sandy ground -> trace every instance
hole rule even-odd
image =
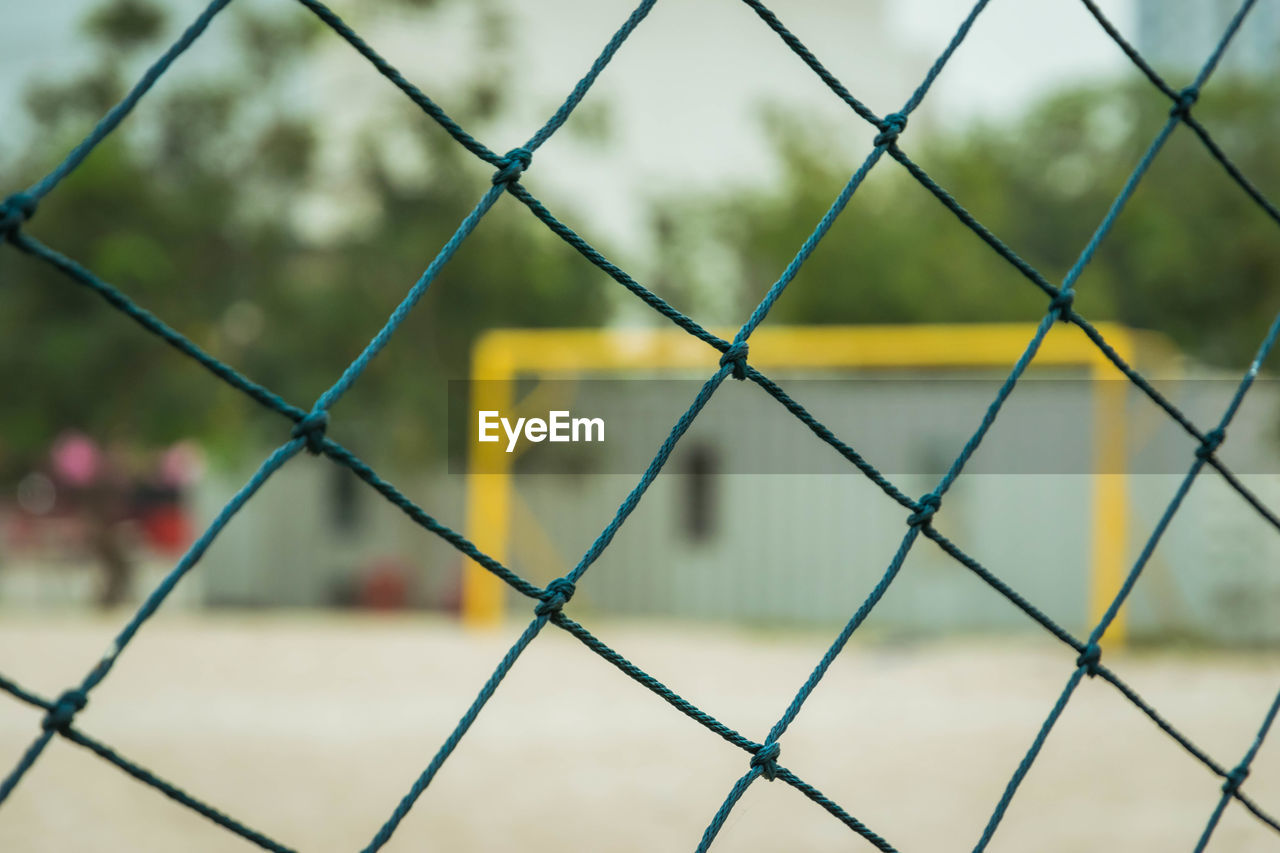
[[[84,731],[299,851],[356,851],[367,843],[453,726],[521,626],[478,634],[426,618],[176,614],[149,624],[77,720]],[[386,849],[398,851],[689,851],[749,758],[643,690],[563,633],[550,628],[530,648]],[[1033,637],[914,645],[854,644],[842,656],[782,742],[782,762],[905,851],[970,851],[1008,778],[1071,670],[1071,652]],[[1190,851],[1217,797],[1219,781],[1100,680],[1083,684],[1020,791],[991,849],[1001,851]],[[133,780],[80,747],[57,740],[0,811],[0,850],[45,853],[72,851],[234,851],[254,848]],[[602,638],[716,716],[758,740],[821,655],[826,637],[704,627],[603,622],[592,625]],[[1147,652],[1107,653],[1111,665],[1226,766],[1242,755],[1280,681],[1280,654]],[[105,646],[121,618],[0,614],[0,671],[49,696],[78,680]],[[868,845],[785,784],[760,781],[749,790],[715,845],[722,851],[863,850]],[[1233,804],[1209,849],[1217,851],[1276,851],[1280,838]],[[7,767],[38,731],[39,712],[0,696],[0,753]],[[1260,754],[1245,789],[1273,812],[1280,812],[1279,732]]]

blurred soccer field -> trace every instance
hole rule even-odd
[[[367,843],[445,738],[520,627],[477,633],[424,617],[185,613],[159,617],[95,694],[75,724],[182,787],[300,851],[358,850]],[[665,851],[691,849],[749,757],[671,709],[560,631],[551,630],[524,655],[387,850]],[[969,850],[1075,660],[1072,651],[1033,638],[902,644],[863,640],[847,649],[782,742],[782,761],[906,852]],[[1015,801],[993,849],[1005,851],[1190,850],[1216,800],[1220,782],[1107,685],[1085,681]],[[221,851],[253,848],[59,738],[9,801],[0,829],[0,850],[45,853],[76,851]],[[822,652],[829,637],[676,624],[587,621],[605,641],[747,737],[761,738]],[[1107,662],[1220,762],[1230,766],[1244,750],[1273,694],[1280,653],[1113,651]],[[49,696],[77,680],[109,643],[120,616],[5,614],[0,621],[0,670]],[[726,850],[861,850],[865,843],[785,784],[752,786],[720,838]],[[1275,836],[1233,802],[1210,850],[1274,851]],[[39,712],[7,699],[0,701],[0,755],[12,762],[39,729]],[[1280,746],[1264,745],[1245,788],[1266,809],[1280,802]]]

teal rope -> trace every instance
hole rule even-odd
[[[25,752],[15,767],[0,783],[0,805],[42,753],[56,731],[67,729],[76,712],[85,706],[89,692],[107,675],[116,659],[142,625],[195,563],[230,519],[268,478],[304,446],[313,454],[324,450],[324,432],[328,422],[327,409],[341,397],[383,347],[430,285],[436,275],[511,182],[515,181],[528,163],[528,153],[517,150],[506,157],[492,187],[463,222],[370,343],[316,403],[311,412],[296,423],[292,441],[273,454],[234,497],[146,601],[78,688],[67,691],[46,717],[42,733]],[[0,219],[3,236],[14,243],[21,224],[35,212],[35,199],[73,169],[113,129],[181,52],[203,32],[209,21],[230,0],[216,0],[147,73],[128,95],[36,190],[6,200]],[[561,126],[620,45],[655,1],[646,0],[625,24],[547,126]],[[179,347],[246,391],[258,390],[252,383],[235,383],[236,374],[224,365],[215,365],[194,347]],[[180,337],[143,312],[132,316],[175,345]],[[551,134],[545,128],[535,136],[538,144]],[[28,250],[54,261],[34,245],[27,245]],[[110,288],[96,287],[100,294],[109,295]],[[520,160],[521,170],[512,172],[512,165]],[[92,276],[76,276],[88,285]]]
[[[34,693],[27,690],[16,682],[0,674],[0,689],[22,702],[29,705],[41,708],[47,711],[51,709],[51,704]]]
[[[658,680],[611,648],[580,624],[561,612],[551,614],[551,621],[637,683],[654,693],[676,709],[733,745],[753,754],[762,746],[747,738],[683,698]]]
[[[48,263],[75,282],[89,289],[131,319],[204,367],[224,382],[263,405],[295,422],[303,421],[308,415],[307,411],[289,403],[272,391],[250,380],[234,369],[208,354],[180,333],[165,324],[117,289],[96,276],[73,260],[47,247],[25,234],[19,233],[12,238],[13,245],[28,254]],[[429,515],[340,444],[326,437],[320,447],[330,458],[350,469],[419,525],[439,536],[476,562],[528,597],[537,597],[541,589],[528,583],[497,561],[480,551],[463,536]]]
[[[245,840],[273,853],[296,853],[293,849],[279,843],[202,801],[143,767],[125,758],[110,748],[86,736],[74,729],[70,729],[63,734],[70,741],[88,749],[140,782],[159,791],[166,796]]]
[[[927,496],[932,502],[911,517],[912,527],[880,582],[833,644],[771,734],[770,740],[781,734],[853,632],[885,593],[895,577],[907,552],[913,544],[917,527],[928,524],[944,493],[954,481],[992,424],[1004,399],[1011,393],[1018,376],[1026,367],[1054,319],[1070,319],[1075,313],[1071,308],[1074,284],[1116,219],[1177,122],[1180,114],[1174,114],[1148,149],[1079,257],[1068,273],[1061,288],[1056,288],[1049,315],[1042,321],[1032,342],[999,392],[976,433],[972,436],[933,493]],[[750,772],[739,779],[709,826],[698,849],[702,851],[709,847],[734,805],[759,773]],[[1252,1],[1248,0],[1234,18],[1226,33],[1197,78],[1192,94],[1204,83],[1221,56]],[[981,2],[965,21],[958,36],[949,46],[943,57],[949,57],[972,24]],[[1086,669],[1096,675],[1096,639],[1092,639],[1081,656],[1088,659]],[[894,150],[898,128],[892,134],[882,133],[876,140],[877,151],[883,144]],[[941,67],[940,59],[919,91],[923,92],[936,76]],[[1054,721],[1067,700],[1065,696],[1050,715]],[[1020,769],[1023,775],[1034,759],[1033,753]],[[902,111],[907,113],[918,100],[914,97]],[[1014,790],[1019,777],[1015,774]]]
[[[971,557],[966,554],[932,525],[923,528],[924,535],[934,541],[943,551],[972,572],[1030,617],[1048,632],[1082,656],[1090,651],[1085,641],[1079,640]],[[1227,777],[1227,771],[1152,707],[1132,688],[1110,669],[1094,659],[1095,673],[1112,685],[1159,728],[1213,773],[1222,778]],[[1233,795],[1261,820],[1279,832],[1280,821],[1272,817],[1237,789]]]
[[[1088,321],[1071,310],[1070,286],[1063,293],[983,226],[948,193],[935,182],[896,145],[897,133],[902,127],[888,127],[848,92],[841,82],[758,0],[744,0],[829,87],[861,116],[883,130],[876,143],[893,142],[888,150],[913,176],[992,248],[1055,300],[1063,318],[1080,326],[1100,347],[1110,360],[1148,396],[1175,419],[1198,441],[1203,441],[1203,434],[1143,377],[1126,364]],[[1175,114],[1196,130],[1215,157],[1269,216],[1280,224],[1280,212],[1246,179],[1185,109]],[[1083,0],[1106,30],[1172,100],[1178,102],[1186,93],[1175,93],[1136,53],[1089,0]],[[1215,456],[1210,462],[1224,477],[1230,486],[1249,502],[1270,524],[1280,530],[1280,518],[1268,508]],[[1130,179],[1134,186],[1167,136],[1163,131],[1162,137]],[[1077,264],[1067,282],[1073,282],[1093,254],[1089,249]],[[966,19],[959,34],[962,39],[984,4],[978,4]],[[1116,215],[1133,190],[1128,186],[1122,200],[1112,206]],[[1207,79],[1212,65],[1198,76],[1197,89]],[[1240,15],[1236,17],[1228,30],[1228,39],[1238,28]],[[938,62],[931,71],[931,78],[935,78],[942,65]],[[959,42],[954,38],[945,56],[949,56]],[[1222,52],[1216,49],[1211,63],[1215,65]]]
[[[385,845],[421,794],[425,791],[445,761],[449,757],[521,653],[538,634],[546,623],[549,615],[539,615],[534,619],[508,651],[450,735],[398,805],[391,816],[379,830],[369,844],[363,849],[363,853],[372,853]]]
[[[297,0],[350,45],[382,75],[406,95],[454,138],[462,146],[482,160],[494,166],[499,166],[502,158],[466,131],[429,97],[405,78],[403,74],[351,29],[342,18],[318,0]]]
[[[873,149],[845,185],[813,231],[802,245],[799,251],[774,283],[735,336],[733,344],[744,344],[751,333],[764,320],[768,313],[833,224],[836,218],[844,209],[853,195],[883,154],[888,143],[878,141]]]
[[[1249,774],[1250,766],[1280,711],[1280,693],[1276,694],[1266,714],[1260,728],[1241,761],[1227,776],[1222,787],[1222,794],[1195,848],[1195,853],[1201,853],[1206,847],[1227,805]]]
[[[174,43],[148,68],[135,86],[102,118],[85,139],[74,148],[58,166],[27,192],[36,199],[40,199],[83,162],[97,145],[116,129],[142,98],[171,66],[176,59],[188,49],[207,28],[217,14],[229,5],[232,0],[213,0],[184,31]]]
[[[1035,285],[1055,299],[1061,299],[1063,294],[1038,271],[988,229],[900,149],[896,147],[890,150],[890,155],[904,167],[963,223]],[[1094,343],[1110,362],[1150,399],[1162,409],[1198,443],[1205,442],[1205,434],[1194,423],[1123,358],[1105,339],[1095,326],[1068,306],[1065,319],[1080,328]],[[1280,531],[1280,518],[1247,488],[1230,469],[1215,456],[1209,458],[1209,463],[1224,476],[1230,487],[1238,493],[1276,529]]]
[[[528,582],[497,560],[483,552],[464,536],[441,522],[421,508],[352,453],[341,445],[326,437],[322,445],[323,452],[326,456],[354,472],[358,477],[398,508],[415,523],[439,537],[476,563],[506,583],[522,595],[532,599],[541,596],[541,588]]]
[[[557,110],[523,147],[533,152],[538,148],[565,123],[572,112],[583,99],[592,85],[623,44],[648,14],[655,4],[657,0],[642,0],[625,22],[614,34],[594,62],[589,70],[578,82]]]
[[[1099,641],[1133,587],[1205,461],[1206,456],[1212,452],[1215,443],[1213,438],[1196,451],[1196,459],[1183,479],[1122,585],[1098,624],[1091,633],[1087,645],[1096,649]],[[1086,667],[1078,666],[1073,672],[1049,716],[1043,724],[1007,786],[975,849],[975,853],[985,849],[999,824],[1020,784],[1034,762],[1053,727],[1085,672]],[[1278,315],[1220,422],[1215,438],[1220,442],[1221,438],[1262,363],[1280,335],[1280,315]]]
[[[1090,635],[1087,645],[1090,660],[1083,656],[1005,789],[975,848],[975,853],[985,850],[1023,779],[1034,762],[1058,718],[1084,675],[1095,676],[1099,641],[1118,613],[1202,466],[1223,439],[1227,427],[1280,331],[1280,316],[1278,316],[1216,429],[1210,432],[1196,454],[1196,459],[1160,519],[1118,592]],[[1122,203],[1131,193],[1178,118],[1175,113],[1159,133],[1105,218],[1103,225],[1114,222]],[[1253,4],[1253,0],[1245,0],[1233,17],[1227,29],[1188,91],[1193,95],[1207,79]],[[1081,268],[1107,231],[1101,225],[1078,263],[1072,269],[1072,273]],[[1182,105],[1182,113],[1189,107],[1189,97]]]
[[[1248,181],[1189,112],[1253,2],[1245,1],[1191,87],[1174,93],[1088,0],[1083,0],[1105,31],[1174,104],[1168,121],[1141,160],[1059,288],[1055,287],[982,225],[903,153],[897,142],[908,121],[987,3],[977,2],[901,110],[881,118],[854,97],[759,0],[743,0],[852,110],[879,130],[870,153],[730,343],[715,336],[635,281],[559,220],[519,183],[536,149],[564,124],[603,70],[655,3],[643,1],[623,24],[558,109],[525,145],[499,156],[466,131],[318,0],[299,0],[470,152],[496,169],[491,186],[367,346],[309,411],[298,408],[211,356],[86,269],[22,232],[42,198],[112,131],[230,0],[215,0],[56,169],[29,190],[0,201],[0,239],[63,273],[224,381],[292,422],[291,440],[271,455],[146,601],[81,684],[50,703],[1,676],[0,689],[45,712],[40,734],[0,784],[0,804],[57,733],[91,750],[132,776],[265,849],[287,850],[76,731],[71,722],[130,641],[232,517],[274,472],[302,449],[344,465],[411,518],[535,602],[533,620],[516,641],[431,762],[366,849],[382,847],[460,741],[524,649],[550,620],[679,711],[750,754],[749,769],[736,783],[705,833],[699,849],[707,848],[748,786],[757,778],[783,779],[881,851],[895,848],[779,762],[781,737],[845,644],[887,592],[911,547],[921,533],[1077,653],[1076,669],[993,815],[980,850],[1083,675],[1102,676],[1186,751],[1227,782],[1199,844],[1206,844],[1227,802],[1234,797],[1272,829],[1280,826],[1239,789],[1280,707],[1278,694],[1245,758],[1229,772],[1187,738],[1101,662],[1099,639],[1137,580],[1143,566],[1200,467],[1209,464],[1266,519],[1280,530],[1280,520],[1219,461],[1214,452],[1280,330],[1278,317],[1217,428],[1204,433],[1153,388],[1073,309],[1074,285],[1177,122],[1187,123],[1229,174],[1269,217],[1280,223],[1276,208]],[[663,442],[647,470],[573,570],[542,588],[529,583],[422,510],[350,452],[326,436],[330,408],[351,387],[428,289],[435,277],[504,191],[513,194],[558,236],[646,304],[720,353],[719,366]],[[687,701],[617,653],[563,613],[583,575],[604,552],[710,397],[728,376],[752,380],[909,513],[907,531],[888,569],[833,643],[763,743],[753,742]],[[748,341],[868,174],[886,151],[989,245],[1050,297],[1047,313],[976,430],[935,489],[918,500],[911,499],[774,382],[750,366]],[[1052,325],[1059,320],[1077,325],[1122,372],[1199,442],[1195,463],[1101,623],[1085,642],[1077,639],[935,529],[933,522],[946,492],[976,450]]]
[[[19,232],[12,235],[9,242],[21,251],[50,265],[76,283],[95,293],[115,308],[156,336],[196,362],[232,387],[246,394],[258,403],[295,421],[302,420],[308,412],[284,401],[280,396],[247,378],[233,368],[205,352],[184,336],[138,305],[116,288],[99,278],[83,266],[24,233]]]
[[[924,80],[899,112],[888,115],[878,125],[882,132],[875,138],[873,149],[847,183],[822,219],[778,280],[774,283],[735,337],[734,344],[744,344],[751,333],[763,320],[809,256],[884,152],[896,145],[897,138],[905,128],[908,116],[918,105],[945,65],[968,33],[977,16],[987,5],[988,0],[979,0],[966,17],[940,56],[930,68]],[[759,3],[752,3],[753,7],[764,8]]]
[[[119,755],[116,751],[70,726],[67,720],[59,732],[70,741],[93,752],[148,786],[155,788],[174,800],[262,848],[277,853],[295,853],[291,849],[248,827],[215,808],[203,802],[137,764]],[[0,688],[27,704],[53,713],[57,704],[26,690],[9,679],[0,677]]]
[[[48,745],[54,733],[67,728],[76,711],[84,707],[89,693],[106,675],[142,625],[153,614],[182,577],[191,569],[223,528],[256,491],[290,458],[305,446],[305,439],[294,439],[277,450],[259,468],[244,487],[239,490],[156,589],[151,593],[134,616],[114,640],[108,650],[77,687],[67,691],[44,721],[42,732],[24,753],[17,764],[0,783],[0,804],[4,803],[12,791]]]
[[[907,519],[908,529],[886,571],[859,608],[837,636],[766,738],[766,744],[775,742],[782,736],[852,636],[882,599],[895,579],[922,529],[932,525],[932,518],[940,508],[942,495],[959,474],[964,464],[976,449],[1022,374],[1029,365],[1044,336],[1052,326],[1054,316],[1052,312],[1045,318],[986,413],[978,429],[966,444],[961,454],[933,491],[923,497],[917,504],[916,511]],[[699,853],[708,849],[741,796],[761,773],[757,767],[739,778],[708,826],[698,847]]]
[[[377,354],[385,347],[396,330],[404,321],[412,309],[426,292],[433,280],[502,194],[504,188],[496,183],[482,197],[393,312],[383,327],[333,385],[320,396],[314,407],[315,412],[327,410],[347,391]]]
[[[535,197],[520,184],[512,184],[508,190],[532,211],[534,215],[584,257],[652,308],[684,330],[723,353],[732,345],[708,331],[638,282],[611,262],[582,237],[558,219]],[[777,400],[820,438],[853,464],[884,492],[905,507],[914,507],[914,502],[884,477],[882,473],[851,447],[838,438],[774,382],[748,365],[745,375]]]
[[[885,130],[882,120],[868,107],[853,95],[786,26],[760,0],[744,0],[745,4],[751,8],[786,44],[805,64],[811,68],[828,87],[860,116],[869,123],[881,130]]]
[[[889,853],[897,853],[896,849],[887,841],[873,832],[861,822],[848,813],[840,806],[812,786],[796,777],[790,770],[779,766],[776,770],[776,777],[797,789],[809,799],[819,805],[856,833],[861,836],[877,849]]]
[[[1188,752],[1200,761],[1220,778],[1227,779],[1229,772],[1225,770],[1179,732],[1129,687],[1122,682],[1104,666],[1098,666],[1098,674],[1114,686],[1160,728],[1168,734]],[[1233,787],[1231,794],[1237,800],[1256,817],[1274,830],[1280,833],[1280,821],[1265,812],[1251,799],[1242,792],[1238,785]]]
[[[666,461],[671,451],[725,377],[729,369],[723,367],[703,385],[695,399],[669,435],[640,481],[616,512],[612,521],[590,546],[573,571],[565,577],[552,582],[544,591],[533,620],[511,647],[424,771],[415,781],[392,815],[363,852],[372,853],[383,846],[417,799],[429,785],[528,644],[537,636],[553,614],[559,611],[571,596],[575,583],[603,551],[625,519],[633,510]]]

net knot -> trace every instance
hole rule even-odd
[[[778,773],[777,760],[780,754],[779,744],[775,742],[770,742],[760,746],[753,755],[750,761],[751,768],[759,768],[766,780],[773,781]]]
[[[738,380],[744,380],[746,376],[746,363],[749,350],[748,343],[744,342],[735,342],[729,346],[727,350],[723,352],[719,362],[721,367],[732,365],[732,376]]]
[[[1050,310],[1060,322],[1069,322],[1075,295],[1073,290],[1068,288],[1064,288],[1057,293],[1051,301],[1050,306]]]
[[[923,526],[930,524],[932,518],[941,505],[941,497],[935,492],[931,492],[918,499],[916,511],[907,517],[907,524],[912,527]]]
[[[540,616],[549,616],[559,612],[572,597],[576,588],[574,583],[567,578],[562,577],[556,579],[549,583],[542,593],[541,600],[535,608],[535,615]]]
[[[1086,673],[1089,677],[1093,677],[1097,675],[1101,656],[1101,647],[1095,642],[1091,642],[1082,650],[1076,661],[1077,667],[1083,667]]]
[[[64,692],[53,705],[43,719],[41,725],[45,731],[55,730],[64,733],[70,725],[75,715],[87,705],[87,695],[81,689],[73,689]]]
[[[1188,116],[1191,107],[1198,100],[1198,90],[1193,86],[1188,86],[1179,92],[1176,101],[1171,107],[1169,113],[1172,116],[1184,119]]]
[[[329,418],[327,411],[321,410],[311,412],[295,424],[291,432],[292,437],[305,439],[308,452],[314,455],[319,455],[323,449],[323,442]]]
[[[1217,449],[1223,442],[1225,438],[1225,431],[1220,428],[1216,428],[1206,433],[1200,446],[1196,449],[1195,454],[1200,460],[1208,459]]]
[[[907,124],[907,117],[899,113],[890,113],[884,117],[879,126],[881,132],[874,138],[874,145],[877,147],[894,145]]]
[[[507,184],[517,181],[532,162],[532,152],[522,147],[517,147],[508,152],[499,163],[499,167],[492,177],[493,184]]]
[[[16,192],[4,199],[0,204],[0,239],[4,238],[17,231],[25,221],[29,220],[37,208],[37,198],[25,192]]]
[[[1226,776],[1222,785],[1222,791],[1228,795],[1234,795],[1245,780],[1249,776],[1250,770],[1242,763],[1230,771]]]

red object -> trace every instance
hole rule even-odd
[[[404,562],[395,558],[385,558],[371,562],[363,572],[360,579],[358,601],[362,607],[378,610],[393,610],[405,608],[408,603],[409,581],[409,571]]]
[[[141,519],[142,527],[148,543],[152,548],[165,554],[181,554],[193,540],[193,530],[189,519],[181,507],[176,505],[159,506],[145,513]]]

